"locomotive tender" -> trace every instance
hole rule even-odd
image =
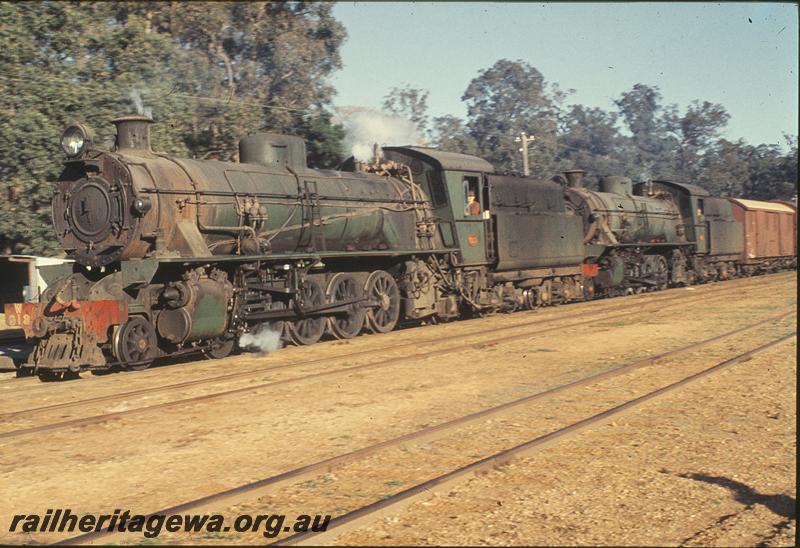
[[[326,332],[337,338],[351,338],[366,328],[375,333],[391,331],[401,321],[454,319],[463,314],[515,310],[634,290],[638,291],[721,277],[742,267],[742,224],[733,219],[728,200],[710,197],[699,187],[659,181],[632,189],[627,178],[607,178],[600,193],[582,188],[580,170],[566,171],[563,183],[497,175],[490,164],[476,157],[421,147],[385,147],[371,164],[348,160],[343,171],[309,169],[306,164],[305,143],[295,136],[252,134],[239,141],[239,163],[180,159],[150,150],[150,118],[129,116],[114,120],[117,130],[115,149],[108,152],[93,148],[89,132],[78,123],[66,129],[61,141],[68,158],[53,197],[53,224],[60,243],[74,263],[41,269],[48,286],[39,303],[7,304],[6,323],[22,328],[35,345],[26,365],[43,377],[58,377],[85,369],[144,368],[160,357],[199,351],[215,359],[230,354],[242,333],[270,330],[297,344],[313,344]],[[791,267],[793,258],[784,256],[779,265]]]

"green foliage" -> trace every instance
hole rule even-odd
[[[745,147],[745,154],[748,160],[749,176],[743,183],[743,194],[754,199],[789,199],[797,194],[797,147],[795,138],[795,144],[789,155],[782,155],[777,145],[762,145]]]
[[[623,93],[615,103],[631,135],[628,141],[631,167],[638,179],[654,177],[675,178],[675,153],[679,148],[679,137],[675,134],[677,114],[674,107],[664,107],[661,103],[661,95],[658,88],[637,83],[630,91]]]
[[[618,116],[614,113],[609,113],[597,108],[588,108],[581,105],[573,105],[571,109],[563,115],[561,119],[557,158],[559,168],[564,169],[580,168],[587,172],[584,184],[591,188],[598,186],[599,178],[604,175],[622,173],[627,167],[625,154],[628,148],[626,141],[620,134],[617,125]]]
[[[430,133],[432,141],[443,150],[465,154],[480,155],[481,151],[479,150],[477,141],[469,133],[462,120],[454,116],[448,115],[440,117],[433,118],[433,126]]]
[[[300,117],[296,121],[293,133],[303,136],[306,140],[307,146],[307,159],[310,167],[320,169],[336,169],[342,161],[342,149],[341,144],[345,136],[345,131],[342,126],[333,123],[331,114],[321,110],[311,115]]]
[[[535,128],[537,145],[530,150],[530,165],[532,171],[547,172],[554,170],[555,163],[558,116],[565,95],[555,84],[548,84],[538,70],[524,62],[501,59],[491,67],[480,72],[470,83],[461,99],[466,102],[468,111],[466,126],[470,135],[477,141],[479,150],[486,159],[496,165],[510,170],[521,171],[521,159],[513,138],[521,132]]]
[[[57,141],[64,126],[77,120],[95,129],[95,143],[102,148],[113,145],[113,129],[109,120],[140,108],[153,109],[153,148],[168,153],[196,158],[235,159],[240,136],[257,131],[286,132],[313,139],[309,147],[311,164],[326,167],[337,165],[343,130],[332,124],[327,110],[334,92],[326,79],[341,63],[338,50],[347,33],[333,17],[331,4],[287,2],[113,2],[103,3],[51,2],[0,2],[0,140],[0,207],[11,214],[0,217],[0,252],[48,254],[59,252],[50,227],[50,198],[64,158]]]
[[[614,174],[626,175],[637,181],[661,178],[701,184],[714,194],[762,199],[793,199],[796,195],[798,153],[796,136],[787,136],[788,154],[776,145],[750,145],[742,140],[731,142],[720,137],[731,116],[723,106],[706,101],[694,101],[682,112],[675,104],[664,104],[659,88],[638,83],[615,100],[616,113],[576,104],[566,108],[562,105],[567,95],[554,84],[548,84],[540,72],[524,62],[503,59],[478,74],[470,83],[462,98],[469,108],[466,121],[450,115],[434,118],[429,133],[432,142],[444,150],[481,156],[492,162],[499,171],[521,172],[521,156],[514,138],[523,131],[536,137],[529,150],[531,173],[544,179],[561,170],[579,168],[587,171],[586,185],[595,187],[600,176]],[[427,113],[423,110],[414,115],[427,119]],[[414,90],[417,96],[428,96],[423,90]],[[386,98],[396,96],[397,89]]]
[[[428,92],[421,89],[412,88],[407,85],[402,88],[393,87],[390,91],[384,98],[382,107],[384,111],[390,114],[406,118],[415,124],[419,135],[425,135],[428,126],[427,105]]]

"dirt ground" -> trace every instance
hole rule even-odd
[[[729,370],[703,380],[681,392],[649,403],[629,416],[583,433],[574,439],[470,480],[463,485],[412,505],[402,513],[339,538],[337,544],[374,545],[382,544],[595,545],[674,546],[795,546],[796,522],[796,392],[795,341]]]
[[[785,311],[796,311],[796,278],[784,275],[722,298],[686,303],[645,314],[539,335],[514,326],[522,316],[510,315],[283,350],[267,357],[251,355],[158,368],[141,373],[92,377],[54,386],[27,379],[0,384],[4,412],[158,386],[209,375],[255,369],[255,373],[232,380],[122,398],[2,421],[3,431],[139,407],[263,383],[291,381],[281,385],[129,416],[97,424],[0,441],[0,478],[5,496],[0,502],[0,541],[15,543],[55,541],[65,535],[6,533],[12,514],[68,507],[75,512],[111,513],[116,507],[146,513],[346,452],[615,367],[627,361],[682,346]],[[461,487],[412,506],[404,512],[341,537],[338,544],[758,544],[793,544],[795,496],[794,456],[796,363],[793,342],[642,408],[624,419],[594,429],[538,455],[465,482]],[[445,439],[391,450],[316,479],[227,501],[205,510],[226,513],[342,513],[540,434],[637,391],[658,387],[795,328],[796,315],[787,320],[750,331],[683,358],[655,375],[644,371],[601,392],[588,389],[576,400],[566,395],[517,411],[493,423],[470,426]],[[405,360],[388,367],[348,372],[349,367],[418,352],[388,348],[410,340],[435,346],[437,334],[470,333],[487,328],[500,333],[533,333],[501,345],[465,349],[445,356]],[[158,542],[250,543],[264,541],[260,536],[235,534],[165,535]],[[536,317],[573,321],[597,302],[538,312]],[[323,378],[304,379],[307,374],[337,369],[343,372]],[[301,366],[269,372],[258,368],[296,362]],[[108,540],[139,543],[142,537],[130,536]],[[375,351],[353,358],[346,354],[361,349]],[[659,295],[637,296],[643,305]],[[616,299],[620,306],[633,298]]]

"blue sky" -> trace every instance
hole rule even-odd
[[[500,58],[521,59],[540,70],[547,80],[576,91],[567,101],[611,110],[612,100],[639,82],[659,87],[665,103],[677,103],[682,110],[694,99],[722,103],[732,116],[724,136],[730,139],[743,138],[751,143],[783,143],[782,133],[798,133],[798,6],[792,3],[548,3],[338,2],[333,13],[346,27],[350,36],[342,49],[343,68],[331,79],[338,91],[336,106],[354,105],[377,108],[390,88],[406,84],[428,90],[430,115],[453,114],[463,118],[467,112],[460,98],[472,78]]]

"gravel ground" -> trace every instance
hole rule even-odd
[[[590,330],[578,328],[457,353],[442,358],[411,360],[388,368],[349,372],[322,380],[302,380],[300,374],[363,363],[399,353],[381,349],[397,342],[435,338],[435,333],[468,333],[482,325],[501,331],[520,320],[520,315],[501,316],[282,351],[265,358],[251,355],[159,369],[138,374],[98,377],[57,385],[3,385],[4,403],[9,410],[90,397],[248,368],[327,356],[332,361],[225,383],[83,406],[3,424],[4,430],[135,407],[270,380],[299,379],[279,390],[264,389],[200,404],[189,404],[104,423],[0,442],[0,479],[6,496],[0,500],[0,523],[8,523],[12,513],[68,506],[76,512],[109,513],[119,507],[148,512],[361,447],[614,367],[626,361],[680,346],[795,307],[795,279],[787,276],[755,290],[742,291],[735,298],[704,301],[700,308],[690,302],[643,317],[599,322]],[[520,441],[555,421],[568,418],[570,398],[564,398],[546,413],[534,408],[499,422],[496,429],[467,431],[441,444],[427,444],[399,449],[351,469],[349,475],[337,471],[303,483],[222,505],[210,511],[265,513],[340,513],[375,499]],[[492,543],[491,529],[511,534],[521,514],[512,512],[487,523],[480,489],[468,498],[473,520],[465,522],[437,510],[438,525],[398,526],[401,533],[364,529],[340,540],[358,543],[425,543],[427,538],[449,529],[449,537],[436,537],[438,543],[469,544]],[[535,467],[553,473],[510,482],[509,491],[490,498],[495,510],[512,505],[525,485],[539,493],[558,486],[558,474],[552,465]],[[555,449],[573,469],[573,478],[615,463],[605,448],[586,461]],[[766,328],[718,345],[705,356],[709,359],[752,347],[772,332]],[[159,542],[249,543],[261,537],[231,535],[161,536]],[[548,544],[601,542],[548,530],[553,536],[500,537],[506,542]],[[728,528],[752,520],[762,525],[768,523],[756,504],[747,514],[721,522]],[[542,318],[555,317],[575,321],[586,304],[540,312]],[[30,537],[0,533],[0,542],[52,541],[64,536],[36,535]],[[340,356],[347,350],[372,348],[374,353],[355,360]],[[586,406],[603,406],[609,403],[588,393],[582,399]],[[605,543],[627,542],[623,529],[617,531]],[[794,455],[779,454],[779,465],[794,464]],[[522,520],[542,532],[542,518]],[[612,485],[614,476],[607,469],[597,476]],[[643,434],[643,427],[633,427],[624,439]],[[424,502],[411,517],[426,516]],[[700,485],[704,482],[680,478],[683,483]],[[564,503],[569,497],[553,494],[554,499]],[[677,459],[685,449],[674,445]],[[519,464],[502,471],[510,475]],[[658,296],[641,296],[642,303]],[[525,511],[541,512],[537,505]],[[142,542],[134,536],[123,541]]]
[[[622,419],[584,433],[571,440],[468,481],[461,487],[439,494],[377,524],[342,536],[336,544],[509,545],[601,545],[794,546],[796,525],[796,340],[699,382],[682,391],[648,403]]]

